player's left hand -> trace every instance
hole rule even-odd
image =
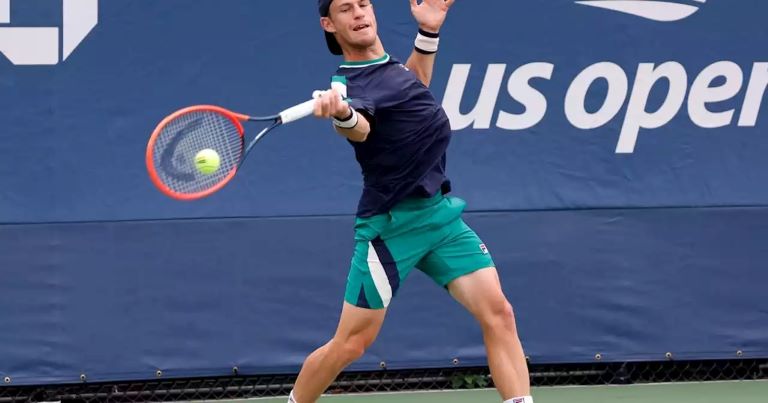
[[[410,0],[411,10],[414,17],[419,25],[420,28],[428,32],[438,33],[446,18],[448,10],[453,4],[455,0]]]

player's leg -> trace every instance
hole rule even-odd
[[[448,284],[448,289],[452,296],[471,312],[481,326],[489,364],[494,383],[503,399],[526,398],[530,395],[530,379],[523,349],[516,327],[516,323],[512,307],[503,293],[497,272],[494,267],[488,267],[460,277]],[[528,401],[520,400],[520,402],[530,403]]]
[[[333,339],[311,354],[306,360],[298,377],[292,396],[295,403],[312,403],[316,401],[343,369],[363,355],[365,350],[373,343],[383,323],[387,307],[396,294],[401,284],[414,264],[422,255],[409,256],[414,254],[403,246],[408,242],[395,239],[383,240],[379,235],[390,224],[387,214],[366,219],[358,219],[355,228],[355,250],[347,282],[341,319]]]
[[[357,307],[345,301],[337,331],[333,338],[323,346],[311,353],[305,361],[296,382],[292,396],[294,403],[314,403],[346,367],[361,357],[366,349],[373,343],[384,321],[386,309],[369,309]]]
[[[495,385],[505,401],[515,398],[520,402],[530,403],[530,384],[527,365],[516,327],[515,318],[511,306],[503,293],[494,263],[487,249],[475,232],[464,223],[462,219],[458,218],[442,228],[448,233],[417,266],[440,285],[446,287],[454,298],[464,306],[478,321],[482,329],[490,368]]]

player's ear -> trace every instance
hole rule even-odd
[[[334,33],[336,32],[335,26],[330,18],[331,17],[321,17],[320,20],[321,27],[327,32]]]

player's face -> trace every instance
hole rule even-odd
[[[377,27],[376,20],[372,5],[370,0],[334,0],[329,13],[330,17],[323,23],[325,30],[336,33],[337,40],[343,48],[351,48],[365,49],[375,45],[377,40]]]

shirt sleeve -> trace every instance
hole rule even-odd
[[[331,84],[331,88],[336,89],[350,105],[354,109],[360,112],[363,112],[370,117],[374,117],[376,112],[376,106],[372,99],[365,94],[364,89],[360,87],[348,82],[346,76],[333,76]]]
[[[347,101],[352,108],[360,112],[365,112],[368,116],[374,117],[376,108],[372,101],[368,98],[364,97],[358,97],[354,98],[348,98]]]

